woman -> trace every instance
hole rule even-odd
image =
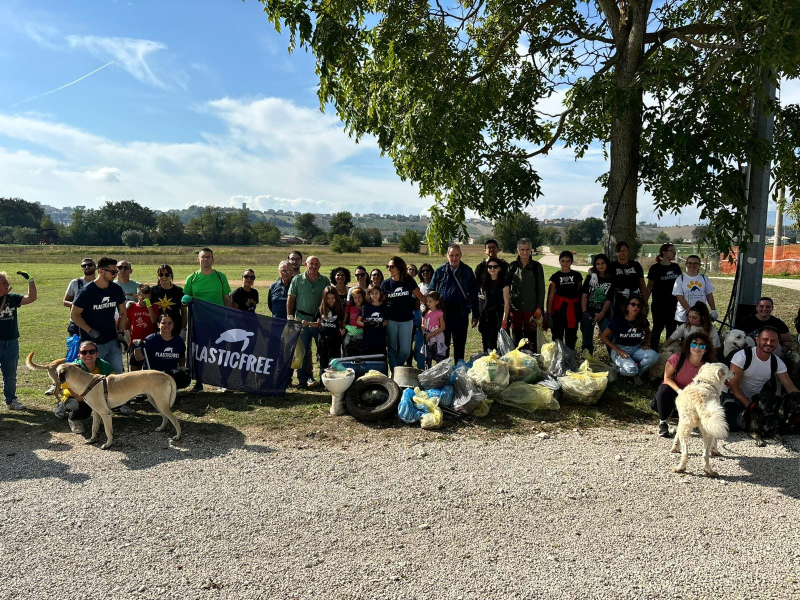
[[[412,340],[415,340],[417,333],[421,327],[422,319],[422,311],[414,309],[413,317]],[[415,264],[407,264],[406,272],[412,280],[416,278],[418,274],[418,270]],[[406,366],[413,366],[413,362],[415,357],[415,352],[410,352],[406,361]]]
[[[601,336],[602,341],[610,348],[610,355],[620,374],[625,377],[632,377],[634,385],[639,386],[644,385],[641,376],[657,362],[659,354],[649,348],[650,332],[649,323],[643,313],[644,305],[643,301],[637,297],[621,299],[621,314],[613,318]]]
[[[370,272],[370,284],[375,285],[381,287],[384,280],[384,276],[381,270],[376,268]]]
[[[398,256],[394,256],[388,261],[387,268],[390,274],[390,279],[386,280],[380,285],[387,297],[387,307],[386,314],[387,322],[386,331],[389,367],[392,371],[397,366],[404,365],[411,349],[411,339],[413,323],[413,313],[418,303],[425,303],[425,297],[420,291],[415,281],[408,276],[405,261]]]
[[[668,339],[675,330],[677,326],[674,316],[677,304],[677,298],[672,294],[675,280],[682,275],[682,269],[674,262],[676,255],[676,250],[673,244],[666,243],[661,246],[655,263],[651,266],[648,272],[647,296],[650,300],[653,321],[652,340],[654,348],[657,352],[660,342],[662,331],[666,330],[666,335]]]
[[[419,326],[414,336],[414,350],[413,355],[419,369],[425,369],[425,344],[424,333]],[[423,263],[420,267],[418,273],[420,282],[418,286],[421,294],[425,295],[428,293],[434,270],[431,264],[427,263]],[[424,302],[419,304],[419,310],[415,312],[415,323],[416,321],[416,314],[419,313],[420,317],[420,325],[422,313],[426,307]]]
[[[483,351],[487,353],[497,349],[497,342],[499,329],[507,329],[510,309],[510,290],[508,280],[500,277],[502,266],[499,260],[495,258],[489,258],[486,262],[486,266],[480,286],[486,301],[481,307],[478,328],[482,338]]]
[[[699,331],[706,334],[711,340],[713,346],[717,349],[722,345],[717,330],[713,325],[707,305],[699,301],[692,307],[688,313],[687,322],[678,326],[665,343],[670,344],[679,340],[683,340],[693,333]]]
[[[349,298],[349,289],[348,285],[351,280],[351,275],[349,270],[344,267],[337,267],[330,272],[330,281],[333,286],[335,286],[342,306],[345,306]]]
[[[677,300],[675,319],[679,324],[686,321],[688,311],[698,302],[707,303],[711,310],[711,316],[713,320],[720,318],[716,309],[714,296],[715,288],[713,284],[707,276],[699,272],[701,261],[700,257],[696,255],[690,255],[685,260],[686,272],[676,279],[674,285],[672,294],[676,296]]]
[[[179,331],[181,336],[185,341],[188,310],[187,306],[180,304],[183,296],[183,289],[179,286],[173,284],[173,270],[169,264],[161,264],[157,270],[158,284],[151,289],[151,301],[158,314],[168,314],[173,322],[176,335]]]
[[[183,389],[191,383],[191,379],[185,369],[186,359],[186,348],[185,343],[181,337],[175,335],[175,323],[167,313],[158,316],[157,332],[149,335],[143,340],[134,342],[134,349],[135,359],[146,362],[146,368],[163,372],[171,376],[175,382],[178,389]]]
[[[609,266],[611,262],[605,253],[594,255],[593,265],[589,270],[589,275],[584,281],[581,292],[581,300],[582,316],[581,325],[582,347],[592,355],[594,354],[594,335],[595,325],[598,325],[601,334],[607,327],[610,320],[613,291],[613,282],[609,272]]]
[[[716,362],[716,351],[709,336],[701,331],[696,331],[688,335],[680,352],[672,355],[665,366],[664,379],[657,391],[651,406],[659,415],[659,428],[658,435],[667,438],[671,437],[667,421],[675,410],[675,399],[682,389],[691,383],[703,364]]]
[[[582,275],[571,268],[574,261],[573,253],[569,251],[562,251],[559,256],[559,262],[562,269],[550,276],[546,305],[548,317],[548,323],[552,329],[552,340],[560,340],[568,347],[574,351],[576,345],[578,328],[579,306],[582,284]]]
[[[621,241],[615,245],[617,260],[611,263],[609,271],[613,280],[614,290],[614,314],[619,315],[623,298],[638,296],[646,302],[647,298],[647,290],[643,270],[640,263],[634,260],[629,260],[630,251],[627,242]]]
[[[55,410],[56,416],[63,419],[66,415],[70,429],[73,433],[80,434],[84,433],[85,429],[84,421],[90,417],[92,413],[91,407],[83,401],[75,398],[71,395],[66,383],[62,383],[62,397]],[[85,371],[93,374],[104,375],[111,375],[115,373],[114,367],[109,363],[99,358],[99,349],[97,344],[90,340],[85,340],[80,343],[78,354],[79,358],[74,362]]]

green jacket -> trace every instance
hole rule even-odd
[[[539,262],[531,259],[524,268],[518,255],[518,257],[508,265],[508,278],[510,289],[511,311],[526,312],[534,312],[537,308],[541,309],[543,314],[546,300],[545,291],[545,282],[543,268]]]

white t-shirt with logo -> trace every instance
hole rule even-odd
[[[752,354],[752,360],[748,369],[744,371],[739,386],[746,397],[750,399],[756,394],[760,392],[764,386],[771,378],[771,356],[765,362],[758,358],[757,350],[753,347]],[[746,359],[744,349],[737,352],[731,359],[731,364],[743,369]],[[776,374],[787,373],[787,368],[781,359],[776,357],[777,363],[777,367]]]
[[[675,296],[683,295],[690,308],[698,302],[706,303],[707,296],[715,292],[715,288],[712,282],[704,274],[700,274],[693,276],[687,274],[683,274],[676,279],[673,288],[672,294]],[[676,308],[675,320],[681,323],[686,322],[687,318],[687,312],[679,302]]]

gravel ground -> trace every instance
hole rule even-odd
[[[738,433],[720,446],[724,456],[713,461],[722,476],[717,481],[701,476],[700,439],[694,437],[688,475],[670,473],[678,457],[668,453],[670,442],[656,437],[651,427],[570,431],[493,438],[407,429],[385,430],[364,427],[364,438],[346,439],[323,432],[271,439],[220,426],[185,423],[185,439],[170,448],[163,433],[151,433],[149,419],[115,418],[117,445],[107,452],[85,444],[76,436],[9,420],[6,412],[0,419],[0,551],[4,559],[0,598],[303,598],[326,599],[385,598],[796,598],[800,596],[800,523],[797,436],[761,449]]]

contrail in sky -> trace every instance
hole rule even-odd
[[[60,87],[36,96],[23,100],[10,106],[14,107],[27,102],[46,96],[61,90],[70,86],[109,66],[116,61],[112,61],[77,79]]]

